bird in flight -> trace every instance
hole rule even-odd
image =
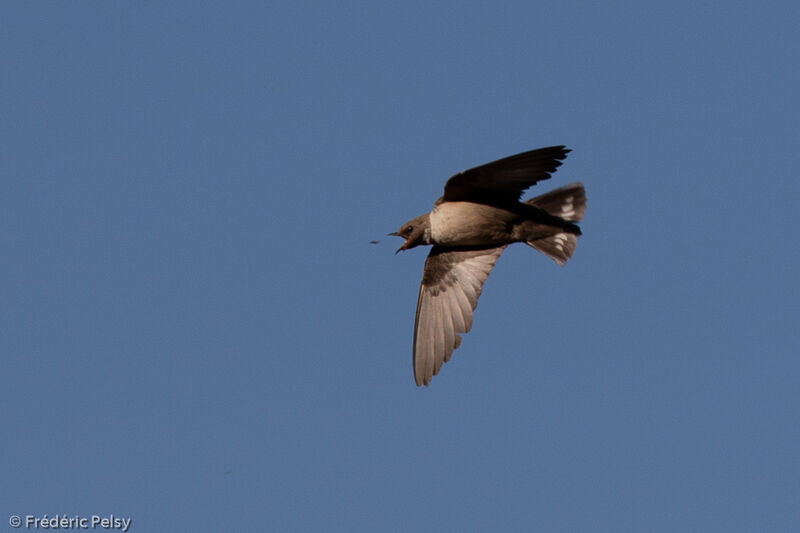
[[[572,183],[520,203],[522,192],[540,181],[549,179],[570,151],[563,146],[554,146],[517,154],[455,174],[446,182],[443,195],[434,204],[433,210],[404,223],[398,231],[389,234],[406,239],[397,252],[421,245],[433,245],[425,262],[416,311],[413,346],[413,367],[416,384],[427,386],[461,342],[461,334],[471,330],[473,314],[484,283],[503,250],[512,243],[522,242],[543,253],[562,267],[572,255],[581,232],[575,223],[583,218],[586,205],[585,191],[582,183]]]

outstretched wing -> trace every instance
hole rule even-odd
[[[517,154],[464,171],[454,175],[445,184],[443,197],[439,201],[471,201],[481,203],[498,203],[518,201],[523,191],[539,181],[549,179],[554,171],[561,165],[569,150],[562,146],[553,146]]]
[[[425,263],[416,312],[413,357],[414,374],[417,385],[428,385],[434,375],[438,373],[443,363],[449,360],[452,353],[461,343],[460,333],[466,333],[471,329],[473,313],[482,290],[483,285],[505,246],[484,248],[454,249],[434,246]]]

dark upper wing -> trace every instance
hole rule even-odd
[[[442,201],[474,201],[483,203],[492,202],[513,202],[518,201],[523,191],[539,181],[549,179],[551,174],[555,171],[570,150],[562,146],[553,146],[517,154],[461,172],[451,177],[445,185]]]
[[[460,344],[461,338],[459,334],[468,332],[472,324],[472,317],[485,280],[505,247],[457,250],[434,246],[426,261],[418,301],[415,323],[413,358],[415,380],[417,385],[428,385],[432,378]]]

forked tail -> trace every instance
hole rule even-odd
[[[577,222],[583,219],[586,207],[586,197],[584,188],[581,183],[572,183],[524,202],[545,211],[551,215],[570,222]],[[562,267],[572,255],[577,245],[577,236],[574,232],[565,231],[551,236],[533,241],[527,241],[527,244],[551,258]]]

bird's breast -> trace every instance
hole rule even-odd
[[[444,202],[434,207],[430,215],[430,220],[431,239],[434,244],[449,246],[466,246],[500,244],[506,244],[511,242],[511,229],[518,216],[513,213],[503,209],[491,206],[469,202]]]

